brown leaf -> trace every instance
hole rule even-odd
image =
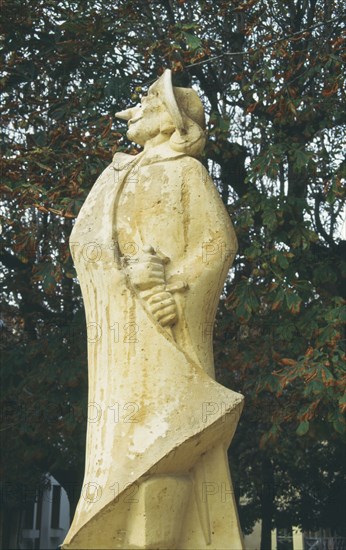
[[[297,363],[297,361],[289,358],[283,358],[278,362],[281,364],[285,366],[295,366]]]

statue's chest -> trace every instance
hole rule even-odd
[[[162,211],[165,207],[169,193],[169,177],[165,170],[159,165],[155,166],[143,167],[139,166],[136,172],[133,171],[127,178],[119,197],[116,219],[118,230],[124,227],[129,228],[133,228],[139,220],[149,219]]]
[[[169,186],[169,176],[167,166],[160,164],[148,166],[138,166],[136,171],[133,170],[126,179],[119,201],[119,211],[125,210],[130,211],[134,214],[142,210],[153,208],[167,194]]]

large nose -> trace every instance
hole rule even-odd
[[[134,106],[136,107],[125,109],[127,110],[120,111],[116,113],[115,114],[116,117],[127,121],[134,117],[140,108],[140,105]]]

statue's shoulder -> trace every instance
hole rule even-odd
[[[168,158],[159,162],[158,165],[164,174],[171,189],[176,188],[177,190],[186,184],[188,184],[190,189],[201,189],[201,187],[208,189],[212,183],[211,179],[207,171],[201,162],[197,158],[184,154],[179,154]]]
[[[200,160],[194,157],[190,156],[186,154],[178,153],[173,152],[171,155],[156,159],[158,163],[168,163],[169,166],[174,165],[175,169],[173,173],[176,173],[176,169],[179,168],[185,171],[187,170],[190,171],[208,173]]]
[[[177,151],[171,148],[168,143],[165,143],[151,150],[144,154],[143,159],[142,165],[148,165],[148,166],[160,163],[160,164],[165,163],[178,165],[191,166],[202,166],[198,159],[187,154],[186,153]]]

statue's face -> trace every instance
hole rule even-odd
[[[140,105],[133,110],[133,115],[128,121],[128,128],[127,135],[130,140],[142,146],[149,140],[157,136],[169,121],[173,126],[173,123],[163,103],[158,95],[153,92],[147,94],[149,95],[143,97]]]

